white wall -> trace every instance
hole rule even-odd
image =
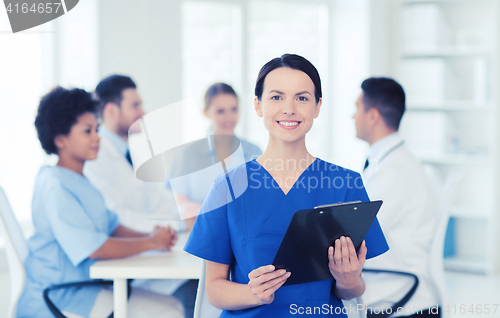
[[[360,86],[363,80],[369,76],[369,18],[369,0],[336,0],[331,17],[332,25],[333,46],[331,50],[333,55],[332,76],[332,86],[328,87],[331,91],[333,113],[331,123],[334,127],[331,140],[333,151],[330,160],[345,167],[360,171],[366,158],[368,147],[366,143],[356,138],[354,122],[352,117],[355,112],[355,102],[361,91]]]
[[[145,110],[151,111],[182,99],[181,36],[181,0],[151,0],[145,1],[123,0],[107,0],[99,2],[100,46],[99,60],[100,68],[100,78],[116,73],[125,74],[131,76],[138,86],[139,93],[143,96]]]
[[[369,21],[369,52],[369,67],[371,76],[386,76],[393,73],[391,58],[394,46],[393,39],[393,35],[400,31],[395,29],[393,24],[394,18],[393,16],[395,8],[394,0],[370,0]]]
[[[57,84],[66,88],[73,87],[83,88],[88,91],[93,91],[99,79],[99,40],[98,0],[86,0],[80,2],[70,11],[48,24],[55,32],[52,45],[53,53],[53,79]]]
[[[5,191],[20,223],[28,234],[31,230],[31,201],[35,177],[43,158],[43,151],[37,138],[34,123],[38,103],[40,98],[53,84],[49,75],[51,73],[45,66],[50,63],[50,55],[46,44],[55,36],[46,24],[29,30],[29,32],[11,33],[9,21],[5,10],[0,10],[0,110],[1,114],[0,119],[0,185]]]

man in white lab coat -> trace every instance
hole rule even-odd
[[[354,115],[357,137],[369,143],[370,149],[363,173],[363,177],[370,200],[383,200],[384,202],[377,216],[390,247],[388,252],[376,258],[366,261],[365,268],[401,271],[412,273],[418,277],[419,283],[415,293],[395,316],[437,317],[436,308],[438,301],[436,288],[431,278],[430,269],[430,251],[438,221],[437,205],[422,165],[408,150],[398,132],[400,122],[405,110],[405,95],[402,87],[394,80],[387,78],[369,78],[361,84],[362,91],[356,103],[357,110]],[[373,308],[388,308],[402,299],[412,286],[413,282],[411,278],[394,275],[363,273],[367,287],[363,297],[366,304]]]
[[[104,79],[97,85],[95,93],[100,103],[99,114],[101,121],[99,132],[101,140],[97,159],[86,162],[83,173],[89,180],[103,195],[107,208],[115,212],[123,225],[139,231],[151,231],[157,225],[171,226],[179,231],[186,230],[186,223],[180,220],[172,193],[160,183],[144,182],[135,177],[128,145],[128,134],[130,126],[145,114],[142,108],[142,101],[136,89],[136,85],[129,76],[113,75]],[[183,303],[186,317],[192,317],[197,286],[197,280],[135,280],[132,285],[151,291],[176,297]]]

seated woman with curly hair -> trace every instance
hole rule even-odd
[[[28,240],[29,254],[25,262],[27,278],[25,289],[18,304],[17,317],[53,317],[43,299],[43,290],[49,286],[64,283],[90,280],[89,267],[98,259],[108,259],[124,257],[148,250],[161,250],[170,249],[176,240],[176,233],[169,228],[157,227],[152,234],[140,233],[120,225],[117,216],[106,208],[103,198],[82,173],[85,161],[95,159],[98,152],[100,139],[97,133],[96,104],[89,93],[81,89],[65,89],[58,86],[41,99],[38,109],[35,125],[42,148],[49,154],[57,154],[59,158],[56,167],[42,167],[35,182],[32,206],[32,216],[36,233]],[[50,299],[67,317],[104,317],[112,311],[112,291],[98,286],[55,290],[50,295]],[[130,298],[129,310],[130,316],[151,317],[182,317],[182,305],[171,297],[134,290]]]

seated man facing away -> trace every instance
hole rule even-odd
[[[85,163],[84,173],[95,187],[102,193],[107,208],[115,212],[121,223],[137,231],[151,231],[156,224],[175,227],[179,230],[185,230],[187,226],[185,222],[181,221],[174,202],[172,193],[160,183],[144,182],[136,178],[132,163],[128,145],[129,129],[133,123],[143,117],[142,101],[137,91],[136,85],[130,77],[119,75],[112,75],[100,81],[96,88],[95,93],[99,101],[98,112],[102,122],[99,131],[101,139],[101,145],[96,159]],[[171,295],[180,300],[184,307],[186,318],[192,318],[194,310],[198,280],[173,279],[171,280],[134,280],[132,286],[167,295]]]
[[[151,250],[169,250],[176,241],[176,232],[168,228],[156,227],[151,234],[135,231],[120,224],[116,215],[105,207],[104,200],[99,192],[82,173],[85,161],[95,159],[99,149],[100,138],[97,133],[96,103],[86,91],[79,89],[67,90],[58,86],[42,98],[38,108],[35,125],[42,148],[49,154],[57,154],[59,158],[56,167],[42,167],[35,182],[32,206],[32,214],[35,232],[28,242],[29,254],[25,261],[27,279],[25,288],[17,307],[17,317],[54,317],[43,300],[43,290],[51,285],[89,280],[89,267],[98,259],[108,259],[119,258]],[[111,290],[97,286],[56,290],[49,295],[55,305],[68,317],[105,317],[112,311]],[[182,305],[173,298],[135,289],[131,294],[129,310],[131,317],[182,317]]]
[[[435,200],[421,163],[409,152],[398,133],[399,125],[405,109],[405,94],[402,87],[395,81],[389,78],[369,78],[361,84],[362,91],[356,103],[357,110],[354,116],[357,136],[370,144],[369,156],[366,162],[363,177],[370,200],[383,200],[384,202],[377,216],[390,248],[388,252],[372,260],[366,260],[365,268],[390,270],[414,273],[420,281],[416,292],[395,316],[414,315],[421,318],[433,315],[432,308],[438,304],[436,289],[431,277],[431,265],[430,252],[438,221],[438,215]],[[412,279],[391,274],[383,277],[379,274],[362,273],[366,283],[366,291],[362,298],[369,307],[387,308],[403,298],[412,286]]]

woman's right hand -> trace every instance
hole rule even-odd
[[[257,297],[260,302],[260,305],[272,303],[274,299],[274,295],[275,291],[283,285],[290,276],[292,272],[287,272],[284,269],[280,270],[275,270],[275,267],[272,265],[267,265],[258,268],[250,272],[248,276],[250,280],[248,284],[250,288],[252,293]]]
[[[169,227],[166,228],[161,226],[156,226],[154,230],[151,235],[151,239],[153,243],[154,247],[153,249],[160,250],[170,250],[175,243],[177,236],[175,232]]]

